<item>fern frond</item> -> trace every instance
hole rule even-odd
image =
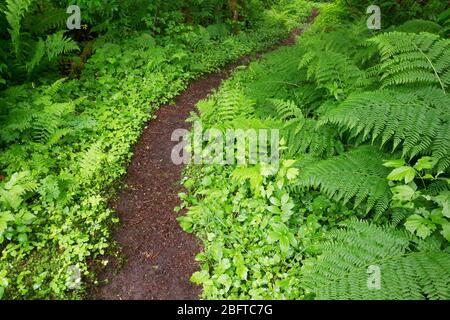
[[[316,260],[311,260],[306,263],[303,270],[303,282],[309,291],[315,293],[317,299],[394,299],[398,300],[409,299],[450,299],[450,254],[440,251],[409,251],[411,242],[407,234],[389,227],[379,227],[365,222],[353,220],[345,224],[344,228],[330,234],[328,242],[318,245],[323,254]],[[370,268],[376,268],[379,272],[379,286],[372,286]]]
[[[450,40],[440,38],[440,36],[428,33],[415,34],[402,32],[389,32],[368,40],[378,45],[381,56],[381,62],[379,67],[382,73],[383,85],[385,87],[403,84],[425,84],[438,85],[445,93],[450,83]]]
[[[367,77],[366,73],[357,66],[354,61],[344,54],[338,52],[328,51],[311,51],[304,55],[299,64],[299,69],[307,69],[307,79],[314,81],[322,88],[328,90],[330,94],[336,98],[336,100],[340,100],[342,96],[346,96],[348,92],[362,88],[370,84],[371,80]]]
[[[31,59],[26,65],[27,72],[30,73],[37,67],[42,60],[46,52],[46,48],[45,43],[41,38],[36,44],[36,45],[33,51],[33,55]]]
[[[232,173],[231,176],[232,179],[241,183],[245,183],[248,180],[252,189],[253,190],[257,192],[262,184],[263,182],[263,177],[260,172],[260,166],[256,165],[258,166],[248,166],[250,167],[240,166],[236,167]]]
[[[45,89],[44,93],[50,97],[50,98],[54,99],[59,90],[61,89],[63,84],[67,79],[68,78],[63,78],[56,80],[54,83],[47,88]]]
[[[391,217],[391,221],[393,226],[395,227],[401,224],[406,218],[412,214],[411,210],[404,208],[392,208]]]
[[[66,22],[68,15],[65,9],[50,7],[46,7],[42,13],[36,13],[24,20],[24,29],[28,30],[34,34],[39,35],[47,33],[53,29],[64,26]]]
[[[3,207],[9,209],[18,209],[24,199],[22,198],[26,193],[30,191],[34,191],[37,187],[37,183],[33,180],[29,171],[15,172],[2,188],[0,188],[0,212]]]
[[[446,181],[441,180],[437,180],[432,182],[428,186],[421,190],[423,194],[432,196],[436,196],[446,191],[450,191],[450,184]]]
[[[31,128],[33,125],[33,113],[27,105],[23,107],[17,107],[10,111],[6,119],[5,124],[2,128],[0,135],[3,141],[10,143],[20,137],[20,133],[26,130]]]
[[[267,56],[259,63],[253,63],[249,65],[246,79],[243,79],[242,84],[244,90],[247,96],[256,101],[258,106],[257,112],[261,112],[263,108],[267,108],[271,114],[273,105],[269,100],[275,98],[285,100],[293,100],[296,98],[292,94],[294,90],[301,90],[305,85],[302,83],[306,81],[306,72],[299,72],[297,69],[298,62],[293,57],[303,56],[305,50],[300,45],[288,48],[281,48],[277,50],[277,54]],[[295,99],[296,104],[303,109],[305,104],[299,99]],[[309,90],[308,94],[313,90]]]
[[[47,37],[46,42],[47,55],[49,62],[56,57],[69,52],[79,50],[78,44],[70,38],[64,36],[64,31],[59,31]]]
[[[254,112],[254,108],[255,102],[245,96],[244,92],[239,88],[233,88],[224,86],[221,91],[209,100],[201,102],[198,107],[202,115],[202,119],[209,123],[223,123],[230,122],[239,117],[251,117]]]
[[[297,158],[307,153],[320,158],[326,158],[343,152],[344,147],[339,138],[338,132],[334,126],[328,125],[318,126],[318,121],[311,119],[306,119],[302,124],[294,123],[293,124],[289,123],[285,125],[283,132],[286,139],[288,148],[287,153],[287,158]]]
[[[375,92],[358,93],[351,96],[337,107],[331,110],[321,119],[321,123],[332,123],[350,131],[355,135],[361,135],[363,141],[370,139],[374,142],[377,138],[382,145],[391,140],[393,150],[402,145],[403,156],[413,157],[420,154],[426,155],[431,153],[438,162],[438,168],[442,170],[449,167],[450,143],[448,137],[450,117],[450,97],[437,88],[429,88],[411,92],[401,93],[397,91],[383,90]]]
[[[61,129],[57,129],[52,132],[51,135],[48,136],[46,143],[48,146],[52,146],[57,144],[62,138],[72,132],[72,129],[68,128],[63,128]]]
[[[329,196],[347,203],[354,198],[354,207],[358,206],[365,201],[367,212],[374,208],[377,213],[382,213],[388,208],[391,194],[386,177],[389,172],[382,164],[383,159],[387,157],[374,147],[365,145],[341,155],[313,163],[303,168],[300,168],[300,174],[295,184],[300,187],[317,188]]]
[[[79,162],[80,171],[80,175],[83,181],[90,181],[90,179],[96,172],[102,168],[102,165],[105,158],[105,154],[103,152],[101,148],[101,143],[97,142],[90,147],[87,151],[83,153],[81,158]]]
[[[298,122],[304,120],[304,116],[301,109],[292,101],[289,100],[287,101],[282,100],[278,99],[271,99],[271,101],[274,105],[279,119],[286,121],[292,122],[293,121]]]
[[[33,136],[36,141],[43,143],[49,142],[50,138],[55,139],[56,137],[55,135],[63,122],[62,123],[62,118],[66,115],[71,113],[74,111],[75,107],[74,103],[71,102],[67,103],[53,103],[49,105],[44,108],[43,112],[38,113],[34,118],[33,129]]]
[[[6,0],[6,10],[4,13],[10,27],[8,30],[11,36],[11,40],[13,45],[16,57],[19,57],[20,53],[20,44],[21,46],[20,37],[21,21],[24,16],[30,8],[31,4],[32,4],[32,0]]]

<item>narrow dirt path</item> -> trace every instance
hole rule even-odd
[[[204,77],[192,82],[184,93],[177,97],[175,105],[164,105],[156,113],[157,118],[149,122],[145,128],[139,141],[134,148],[134,155],[123,183],[127,186],[120,192],[113,206],[118,213],[122,224],[113,237],[120,245],[125,259],[123,267],[118,259],[112,258],[106,268],[100,273],[99,279],[102,284],[107,279],[106,283],[92,289],[90,296],[97,299],[198,299],[200,288],[190,283],[189,278],[199,267],[194,258],[197,253],[201,251],[201,246],[195,237],[182,231],[176,219],[177,215],[173,210],[179,203],[178,194],[182,189],[178,182],[181,178],[182,167],[173,164],[170,157],[172,148],[177,143],[171,141],[171,134],[177,128],[190,128],[185,121],[199,100],[206,98],[214,89],[218,88],[222,80],[228,77],[236,66],[246,64],[279,47],[294,44],[296,36],[300,34],[302,30],[294,30],[288,39],[261,53],[244,57],[235,63],[229,64],[221,71]],[[318,14],[314,10],[311,21]]]

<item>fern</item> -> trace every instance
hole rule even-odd
[[[354,198],[354,207],[358,206],[365,201],[367,212],[373,208],[379,213],[384,212],[388,207],[391,194],[386,178],[389,173],[387,169],[382,166],[382,160],[387,157],[372,146],[360,146],[360,147],[342,155],[325,160],[311,163],[305,167],[300,169],[300,174],[298,179],[296,185],[301,187],[318,188],[329,196],[346,203]]]
[[[289,158],[296,158],[306,153],[321,158],[325,158],[344,152],[344,144],[340,141],[336,127],[329,125],[318,126],[318,121],[311,119],[306,119],[303,124],[299,126],[296,124],[286,124],[283,131],[286,139],[288,148],[286,156]]]
[[[46,48],[45,43],[41,38],[36,44],[36,45],[33,51],[33,55],[31,58],[31,60],[26,63],[26,69],[28,73],[31,73],[39,64],[42,60],[45,55],[46,51]]]
[[[442,27],[438,24],[436,22],[425,20],[417,19],[413,19],[415,20],[410,20],[395,28],[394,29],[395,31],[400,32],[417,33],[426,32],[431,33],[438,34],[442,31]]]
[[[382,74],[383,86],[386,87],[394,85],[419,84],[425,84],[438,85],[445,93],[450,83],[450,40],[440,38],[438,35],[427,33],[416,34],[400,32],[390,32],[378,36],[369,40],[378,45],[381,56],[381,63],[379,66]]]
[[[50,61],[59,56],[70,52],[79,50],[79,46],[75,41],[70,38],[64,36],[64,31],[61,31],[54,34],[47,36],[46,42],[41,39],[36,43],[33,53],[30,59],[26,64],[26,69],[28,73],[31,73],[41,62],[46,54],[49,61]]]
[[[58,28],[64,27],[68,16],[65,9],[50,7],[46,6],[42,13],[36,13],[31,16],[27,17],[24,22],[24,29],[28,30],[34,34],[39,35],[47,33],[53,29]]]
[[[13,174],[9,180],[0,190],[0,203],[4,208],[16,210],[20,206],[24,199],[24,195],[29,191],[33,191],[37,188],[37,184],[31,177],[31,173],[27,171],[19,172]]]
[[[374,141],[379,138],[381,146],[392,140],[392,149],[402,146],[404,156],[412,157],[423,154],[432,154],[438,162],[437,166],[438,170],[444,170],[450,166],[450,143],[448,137],[450,130],[450,98],[439,89],[429,88],[411,92],[401,93],[397,91],[383,90],[376,92],[369,92],[354,94],[336,108],[332,109],[321,119],[321,123],[332,123],[350,131],[355,135],[361,134],[363,142],[368,139]]]
[[[373,44],[366,41],[370,34],[365,21],[363,23],[340,26],[338,29],[332,32],[326,32],[306,34],[303,43],[308,48],[315,48],[312,50],[320,54],[320,52],[334,52],[339,53],[347,57],[351,58],[354,63],[358,66],[362,66],[376,54],[376,46]]]
[[[101,144],[98,142],[92,145],[91,145],[89,149],[83,153],[79,163],[80,170],[80,174],[82,181],[90,181],[90,179],[96,172],[102,168],[103,161],[105,160],[105,155],[101,148]]]
[[[23,107],[18,107],[11,110],[6,118],[5,124],[2,128],[0,135],[2,140],[8,143],[18,139],[22,132],[32,127],[33,119],[33,113],[28,105]]]
[[[51,137],[52,141],[50,142],[54,143],[58,129],[62,122],[61,118],[73,112],[75,108],[74,103],[71,102],[67,103],[52,103],[44,107],[44,111],[34,116],[33,131],[33,136],[36,141],[43,143],[48,142]]]
[[[431,183],[423,189],[421,191],[423,194],[431,196],[436,196],[443,192],[448,191],[450,191],[450,183],[444,180],[436,180]]]
[[[399,225],[403,222],[404,222],[406,218],[412,214],[411,210],[404,208],[392,208],[391,211],[391,222],[393,227],[395,227]]]
[[[279,119],[283,120],[283,121],[300,123],[304,121],[304,116],[301,109],[292,101],[286,101],[278,99],[272,99],[271,101],[274,105]]]
[[[450,254],[438,250],[410,251],[411,245],[411,240],[405,232],[398,231],[390,227],[380,227],[356,220],[346,223],[344,228],[329,234],[327,242],[318,245],[322,252],[321,256],[316,260],[306,262],[302,274],[304,286],[311,292],[315,293],[317,299],[450,299]],[[368,283],[369,277],[368,266],[378,267],[380,271],[380,288],[369,288]]]
[[[71,122],[67,120],[68,116],[73,114],[76,105],[83,101],[84,97],[65,103],[55,103],[54,100],[65,79],[64,78],[57,81],[43,90],[42,94],[30,104],[28,103],[18,103],[9,113],[6,118],[5,125],[2,129],[1,136],[4,141],[9,142],[20,139],[24,140],[32,138],[36,142],[52,145],[56,144],[61,138],[71,132],[76,126],[81,125],[76,120]]]
[[[255,102],[246,97],[243,91],[238,88],[233,88],[223,87],[221,91],[212,98],[208,100],[200,102],[197,106],[204,120],[209,123],[221,123],[232,122],[235,118],[242,117],[250,117],[254,112],[253,105],[254,107]]]
[[[332,126],[323,126],[319,127],[316,120],[304,117],[302,110],[292,101],[285,101],[276,99],[271,100],[275,107],[277,114],[275,118],[284,122],[283,129],[283,135],[287,142],[287,147],[286,156],[289,158],[295,158],[302,154],[308,153],[314,156],[321,157],[328,157],[334,155],[343,151],[343,146],[338,136],[337,130]]]
[[[236,181],[242,183],[249,181],[251,187],[254,192],[259,193],[263,182],[263,177],[260,172],[260,165],[247,167],[243,166],[237,166],[232,173],[231,178]]]
[[[358,67],[347,55],[341,53],[329,51],[311,51],[303,56],[299,64],[300,69],[305,68],[307,71],[307,78],[316,82],[318,86],[327,90],[338,100],[347,95],[350,91],[367,86],[370,82],[370,81],[365,72]]]
[[[20,44],[21,46],[20,37],[21,21],[24,16],[30,8],[31,4],[32,4],[32,0],[6,0],[6,6],[7,4],[6,10],[4,13],[10,27],[8,30],[11,36],[11,39],[16,57],[18,58],[20,54]]]
[[[45,89],[44,94],[49,96],[49,97],[53,99],[57,97],[56,96],[59,90],[62,88],[63,84],[67,79],[68,78],[61,78],[56,81],[51,85],[47,88]]]
[[[46,41],[46,45],[47,55],[49,61],[60,55],[65,54],[69,52],[79,50],[77,43],[73,40],[69,38],[64,36],[64,31],[60,31],[56,33],[48,36]]]
[[[275,98],[285,100],[294,100],[293,91],[302,90],[306,81],[306,72],[299,72],[297,69],[298,62],[292,57],[297,57],[304,54],[304,49],[300,45],[288,48],[283,47],[277,50],[277,54],[267,56],[259,63],[253,63],[249,65],[247,78],[242,79],[242,85],[247,96],[256,101],[258,106],[257,112],[262,113],[262,108],[266,108],[269,114],[273,115],[275,113],[271,99]],[[305,106],[302,102],[300,105],[300,98],[294,101],[303,111]],[[311,89],[307,94],[309,96],[311,93]]]

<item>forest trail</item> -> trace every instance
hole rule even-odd
[[[118,243],[125,260],[122,264],[120,259],[109,257],[109,263],[99,275],[100,284],[91,291],[92,298],[101,299],[120,299],[127,300],[154,299],[158,300],[169,299],[198,299],[201,289],[188,281],[192,274],[200,268],[194,258],[201,250],[200,244],[195,237],[182,231],[176,218],[185,212],[175,214],[174,209],[179,203],[178,193],[182,191],[180,183],[182,167],[171,163],[171,151],[176,142],[171,141],[172,132],[176,129],[189,129],[189,125],[185,120],[194,109],[198,101],[204,99],[226,79],[237,66],[245,65],[282,46],[293,45],[301,30],[295,29],[289,38],[262,52],[242,57],[236,62],[229,64],[220,71],[203,77],[192,82],[184,92],[177,97],[175,105],[164,105],[155,113],[156,119],[149,121],[133,151],[133,157],[123,182],[125,186],[118,195],[112,206],[117,212],[122,224],[113,236]],[[311,23],[318,13],[315,9],[307,22]]]

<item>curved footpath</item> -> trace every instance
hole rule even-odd
[[[243,57],[238,61],[228,65],[220,71],[203,77],[191,83],[185,92],[177,97],[175,105],[164,105],[155,113],[156,119],[150,121],[145,128],[139,141],[134,148],[134,155],[123,183],[126,187],[120,193],[112,206],[116,210],[122,224],[113,236],[121,248],[121,253],[124,257],[123,261],[117,258],[109,258],[109,263],[99,276],[100,285],[91,291],[91,296],[96,299],[198,299],[201,288],[189,283],[190,276],[200,268],[194,259],[196,254],[201,251],[201,246],[194,236],[184,232],[180,227],[174,209],[179,203],[178,194],[183,189],[179,184],[182,168],[171,162],[171,151],[176,142],[171,141],[172,131],[180,128],[189,129],[189,124],[185,122],[199,100],[206,98],[213,90],[219,87],[222,80],[227,78],[237,66],[244,65],[279,47],[293,45],[301,30],[294,30],[289,38],[262,53]],[[315,9],[308,22],[312,21],[318,13]]]

